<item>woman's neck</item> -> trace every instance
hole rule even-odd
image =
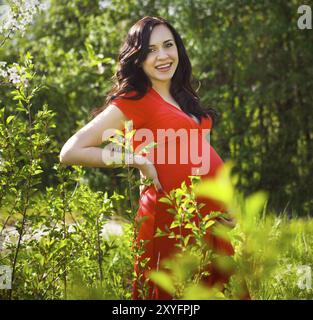
[[[170,82],[166,83],[153,83],[152,85],[153,89],[159,93],[163,98],[171,98],[170,91]]]

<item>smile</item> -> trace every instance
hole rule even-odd
[[[165,72],[169,71],[172,65],[172,63],[166,63],[168,64],[163,64],[156,67],[155,67],[158,71]]]

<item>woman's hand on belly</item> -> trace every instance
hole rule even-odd
[[[220,217],[216,220],[221,223],[222,223],[222,224],[227,226],[231,228],[234,228],[236,226],[236,222],[234,218],[229,217],[229,218]]]

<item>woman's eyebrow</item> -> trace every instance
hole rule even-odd
[[[173,41],[173,39],[169,39],[167,40],[166,40],[162,43],[165,43],[169,41]],[[151,47],[155,46],[155,44],[151,44],[151,45],[148,46]]]

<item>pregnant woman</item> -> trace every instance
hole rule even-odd
[[[93,167],[105,167],[109,163],[110,151],[99,147],[110,135],[110,129],[119,129],[125,133],[125,121],[130,121],[136,133],[133,139],[134,159],[128,164],[139,169],[142,178],[151,178],[154,184],[142,188],[136,220],[142,220],[135,243],[145,239],[144,252],[135,263],[135,272],[141,281],[145,279],[147,270],[161,269],[162,261],[170,257],[176,251],[175,240],[164,237],[154,237],[156,230],[170,226],[174,216],[167,211],[170,205],[157,201],[172,189],[180,187],[184,180],[189,187],[190,183],[189,176],[213,177],[223,164],[222,160],[208,142],[208,134],[213,124],[215,113],[214,109],[203,110],[200,105],[198,96],[192,88],[190,82],[192,74],[191,65],[181,38],[175,29],[163,18],[146,16],[134,24],[128,32],[127,38],[120,51],[117,71],[115,75],[115,84],[106,98],[105,105],[93,112],[93,119],[70,138],[63,147],[60,154],[60,162],[70,165],[79,165]],[[138,289],[138,282],[133,283],[133,299],[171,299],[172,297],[151,281],[148,281],[148,295],[143,298]],[[209,233],[206,240],[216,252],[232,256],[234,252],[230,243]],[[211,266],[210,273],[205,282],[208,286],[227,283],[231,274],[224,274]],[[201,214],[209,214],[213,211],[223,211],[221,205],[207,198],[198,197],[197,202],[206,204],[201,210]],[[155,141],[157,147],[149,150],[144,154],[138,154],[141,147]],[[143,258],[149,258],[145,271],[138,268]],[[232,220],[221,219],[220,222],[232,225]],[[244,298],[249,298],[248,292]]]

